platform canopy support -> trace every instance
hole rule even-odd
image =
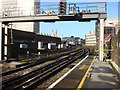
[[[99,60],[102,61],[103,61],[104,55],[103,57],[104,51],[104,19],[99,19],[100,23],[100,27],[99,34],[100,38],[99,36]]]
[[[7,55],[8,57],[8,24],[5,24],[4,39],[4,60],[7,60],[8,59]]]

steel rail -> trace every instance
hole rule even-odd
[[[34,70],[28,73],[26,73],[26,74],[22,75],[19,77],[18,78],[14,78],[14,80],[11,80],[10,81],[6,83],[6,86],[5,83],[3,83],[3,88],[7,87],[7,88],[11,85],[13,86],[14,84],[19,84],[17,82],[22,82],[23,81],[24,83],[23,83],[17,86],[17,89],[19,87],[20,88],[21,85],[24,85],[26,83],[30,82],[32,80],[35,79],[36,75],[40,73],[42,75],[43,75],[41,72],[45,73],[47,69],[54,67],[54,65],[59,65],[59,63],[61,63],[61,62],[63,63],[62,61],[66,61],[65,59],[69,60],[68,58],[74,56],[75,54],[78,54],[82,50],[78,51],[71,55],[68,55],[68,56],[58,61],[49,64]],[[23,81],[23,79],[26,80],[25,78],[26,78],[30,80],[27,80],[27,82]],[[24,77],[24,78],[22,78],[22,80],[20,80],[21,77]],[[32,79],[29,79],[29,78],[34,77]],[[25,76],[28,75],[28,77]],[[32,75],[31,73],[33,73]],[[31,75],[29,75],[30,73]],[[45,71],[45,72],[42,71]],[[40,71],[38,72],[38,71]],[[37,71],[37,72],[36,71]],[[36,73],[35,72],[36,72]],[[12,81],[12,82],[11,82]],[[15,87],[16,88],[16,87]]]
[[[8,84],[8,80],[9,82],[13,81],[12,82],[17,79],[17,80],[22,76],[27,75],[25,74],[30,74],[32,72],[37,72],[35,71],[42,69],[40,70],[47,68],[45,67],[49,67],[53,64],[57,62],[61,62],[60,61],[68,58],[69,56],[62,59],[58,60],[55,62],[48,64],[45,65],[39,68],[35,69],[34,70],[29,72],[16,77],[3,81],[3,83],[1,84],[5,85],[3,84]],[[75,52],[76,52],[76,51],[75,50]]]
[[[9,71],[5,72],[1,74],[0,75],[0,76],[4,77],[3,76],[9,75],[16,72],[21,71],[23,70],[34,66],[45,62],[47,61],[54,60],[62,56],[67,55],[70,53],[75,52],[73,51],[63,54],[59,55],[55,57],[44,59],[36,62],[22,67]]]
[[[81,57],[83,57],[81,56],[85,53],[80,54],[82,55],[76,57],[73,59],[66,61],[66,63],[64,63],[59,66],[58,67],[60,68],[55,68],[55,70],[50,73],[49,73],[46,75],[40,78],[28,85],[24,86],[24,88],[22,88],[23,90],[26,89],[24,90],[29,89],[33,89],[40,83],[38,82],[43,82],[43,81],[47,79],[45,78],[48,78],[58,72],[62,69],[68,65]]]
[[[59,64],[58,64],[55,66],[42,73],[39,74],[35,77],[34,77],[26,82],[25,82],[22,84],[17,86],[12,90],[17,89],[28,89],[29,87],[29,89],[37,84],[38,84],[38,82],[46,78],[48,78],[49,75],[53,74],[57,71],[61,69],[63,69],[63,67],[64,67],[70,63],[70,62],[76,60],[72,58],[72,59],[63,60],[63,62]],[[74,53],[72,56],[76,57],[75,56]],[[77,53],[79,52],[75,53],[75,54],[79,54]]]

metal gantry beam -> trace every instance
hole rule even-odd
[[[23,17],[15,17],[11,18],[11,17],[4,18],[0,18],[0,22],[5,22],[3,23],[8,22],[6,23],[11,22],[25,22],[40,21],[46,22],[49,21],[47,22],[60,21],[78,21],[93,20],[98,20],[100,18],[106,18],[106,13],[104,12],[100,13],[81,13],[77,15],[38,15],[33,17],[29,16]]]

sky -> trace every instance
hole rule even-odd
[[[40,22],[40,33],[43,32],[41,33],[51,34],[53,29],[53,31],[56,31],[57,29],[57,36],[60,37],[68,37],[72,36],[77,37],[85,38],[85,35],[89,33],[90,31],[95,30],[95,23],[96,21],[85,22],[71,21],[57,21],[59,22],[51,23]],[[107,2],[107,18],[118,18],[118,2]]]

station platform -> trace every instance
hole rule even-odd
[[[103,62],[99,61],[97,57],[94,61],[94,62],[88,75],[87,76],[85,81],[82,87],[83,89],[88,88],[93,88],[108,89],[115,89],[119,90],[118,89],[120,90],[120,79],[115,71],[112,66],[111,66],[109,61]]]
[[[61,89],[59,88],[65,89],[66,89],[66,88],[79,90],[80,89],[87,89],[91,88],[93,89],[97,88],[104,89],[119,89],[120,87],[119,79],[117,75],[114,70],[113,71],[111,64],[110,66],[109,62],[102,62],[98,60],[99,59],[94,56],[89,56],[80,64],[72,71],[67,75],[63,79],[59,80],[54,83],[49,88],[53,90],[56,89]]]

